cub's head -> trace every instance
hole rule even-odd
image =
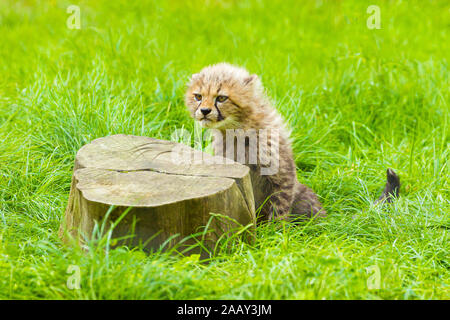
[[[244,124],[255,112],[254,108],[262,103],[260,101],[263,96],[263,89],[259,78],[255,75],[250,75],[245,69],[225,63],[218,64],[206,67],[196,74],[192,75],[185,97],[185,102],[193,118],[201,123],[203,127],[218,129],[234,129],[243,128]]]

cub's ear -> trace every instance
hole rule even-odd
[[[250,76],[245,78],[243,82],[244,85],[247,85],[251,83],[255,83],[258,79],[258,76],[255,74],[251,75]]]
[[[192,75],[191,76],[189,79],[189,83],[193,83],[195,81],[199,79],[199,73],[196,73]]]

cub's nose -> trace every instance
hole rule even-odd
[[[201,113],[206,116],[207,115],[211,112],[211,109],[209,108],[201,108]]]

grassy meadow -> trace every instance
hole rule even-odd
[[[85,0],[59,1],[5,0],[0,2],[0,299],[450,299],[449,107],[450,7],[449,1],[326,1],[266,0],[234,1],[167,1]],[[148,254],[139,249],[121,247],[113,249],[102,239],[91,242],[89,252],[63,245],[57,235],[69,194],[74,156],[80,147],[98,137],[121,133],[168,139],[177,127],[194,131],[194,124],[184,106],[183,96],[188,76],[205,66],[223,61],[241,65],[260,76],[270,97],[291,128],[299,180],[315,189],[330,216],[319,223],[306,223],[299,226],[277,223],[259,227],[254,245],[237,241],[231,250],[222,250],[206,264],[195,256],[185,257],[159,252]],[[385,210],[372,204],[385,185],[385,170],[390,166],[401,176],[401,196]],[[368,5],[379,5],[381,29],[367,27]],[[80,29],[68,28],[69,4],[80,7]],[[70,265],[79,266],[81,289],[69,289]]]

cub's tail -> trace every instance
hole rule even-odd
[[[394,196],[396,199],[399,195],[400,185],[400,179],[399,177],[392,169],[388,168],[387,171],[387,180],[386,185],[381,195],[377,201],[374,203],[380,203],[378,202],[386,203],[384,202],[392,203]]]

